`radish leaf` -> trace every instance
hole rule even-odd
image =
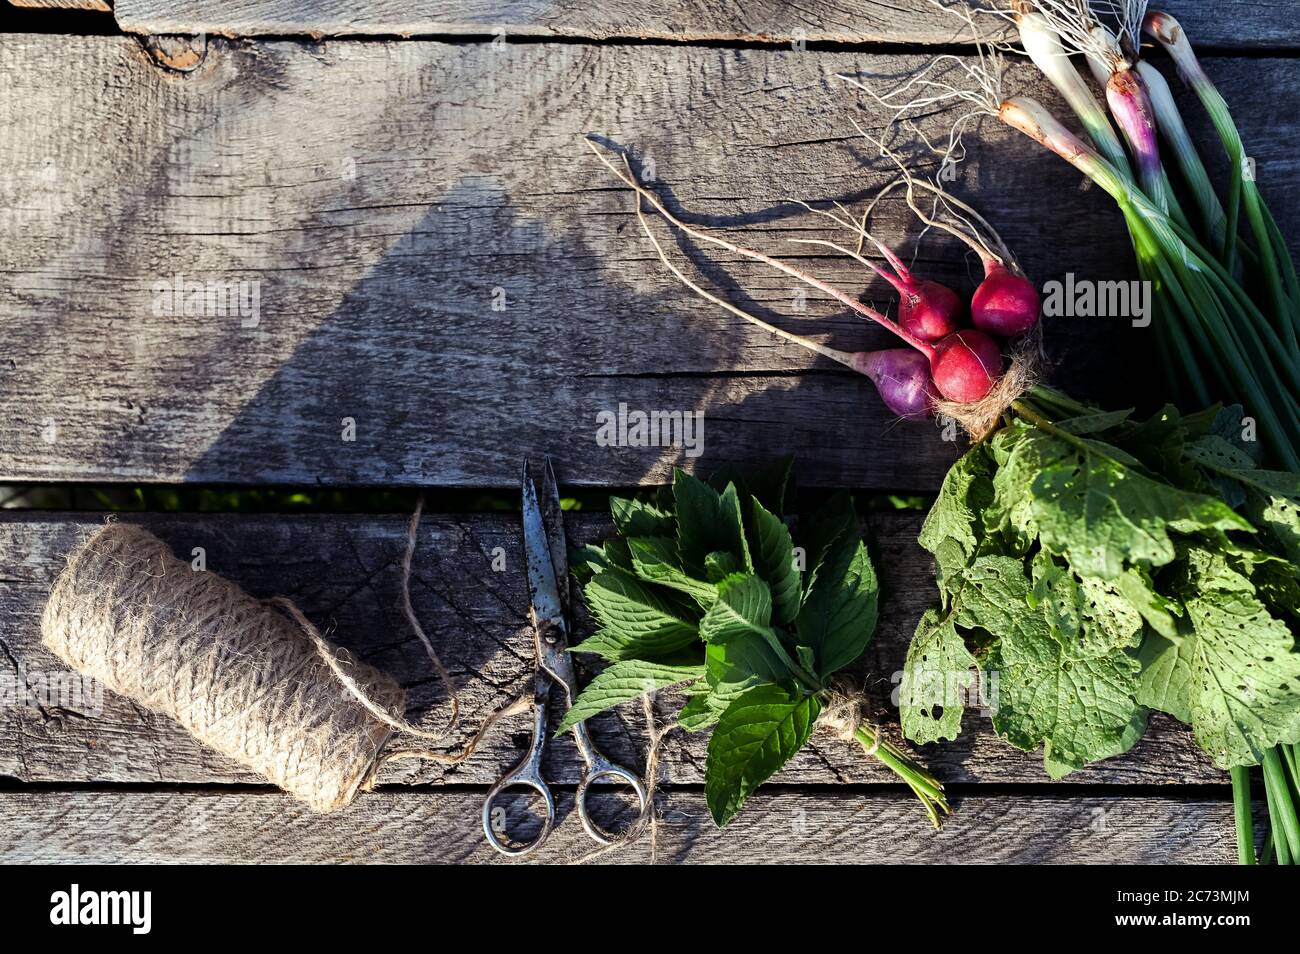
[[[1264,752],[1280,743],[1300,743],[1300,653],[1295,651],[1295,639],[1285,623],[1273,617],[1257,596],[1256,587],[1221,554],[1199,549],[1190,552],[1178,587],[1187,607],[1189,628],[1179,643],[1170,643],[1148,663],[1175,675],[1163,694],[1151,692],[1151,703],[1178,717],[1188,716],[1198,743],[1221,768],[1258,763]]]
[[[901,723],[906,737],[922,744],[958,737],[967,693],[975,681],[973,670],[978,663],[956,630],[952,616],[944,616],[930,608],[922,617],[908,650],[899,696]]]

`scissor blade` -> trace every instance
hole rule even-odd
[[[535,620],[540,632],[549,627],[559,627],[560,634],[564,636],[564,613],[548,535],[536,488],[528,470],[528,463],[525,458],[522,484],[524,545],[531,599]]]
[[[557,483],[549,455],[545,460],[544,479],[541,502],[543,516],[562,612],[567,618],[570,607],[569,572],[563,514]]]

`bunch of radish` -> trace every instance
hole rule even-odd
[[[958,294],[942,284],[915,276],[894,252],[863,229],[854,229],[877,246],[888,267],[884,267],[829,242],[817,242],[849,255],[887,280],[899,294],[897,322],[852,296],[786,262],[685,223],[671,213],[654,194],[637,180],[625,156],[621,170],[588,139],[588,144],[601,161],[672,225],[693,237],[763,263],[825,293],[899,337],[908,347],[865,352],[847,352],[833,349],[765,322],[700,287],[672,263],[649,227],[638,199],[637,210],[643,229],[664,263],[681,282],[698,294],[734,314],[785,339],[834,360],[868,377],[875,385],[884,404],[902,419],[922,420],[934,414],[938,400],[960,405],[981,402],[993,390],[1004,370],[1004,346],[1033,330],[1039,318],[1040,298],[1032,283],[1017,270],[1008,253],[995,254],[988,244],[926,217],[927,224],[940,225],[966,242],[981,258],[985,275],[966,307]],[[827,212],[841,226],[855,227]],[[921,216],[909,192],[909,205]]]
[[[970,327],[961,327],[966,310],[958,294],[940,283],[915,277],[894,252],[880,242],[874,242],[893,272],[869,263],[899,294],[898,322],[894,324],[882,316],[871,316],[912,346],[857,354],[853,367],[873,380],[885,406],[904,419],[917,420],[932,415],[936,394],[946,400],[962,404],[984,400],[996,383],[1004,367],[1002,342],[1024,336],[1038,323],[1040,296],[1030,280],[1011,271],[991,253],[981,250],[986,275],[969,302]]]

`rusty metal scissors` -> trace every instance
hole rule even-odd
[[[555,798],[540,772],[549,731],[547,708],[552,686],[559,686],[566,711],[578,692],[572,658],[568,650],[569,588],[567,554],[559,495],[550,460],[546,460],[543,492],[540,501],[525,457],[522,478],[524,544],[537,663],[533,703],[534,726],[530,748],[519,763],[496,782],[487,793],[482,810],[483,829],[489,843],[502,854],[521,856],[532,852],[546,840],[555,822],[556,810]],[[647,810],[647,796],[643,780],[629,770],[605,758],[594,745],[584,724],[579,723],[571,730],[585,766],[575,794],[577,813],[588,836],[604,846],[615,838],[595,823],[585,803],[592,783],[601,778],[619,779],[636,793],[641,815]],[[502,841],[493,824],[493,805],[500,793],[510,787],[530,787],[542,796],[546,808],[540,832],[531,842],[514,848]]]

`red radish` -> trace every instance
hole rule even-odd
[[[987,335],[975,329],[964,329],[945,338],[934,347],[930,363],[935,384],[940,393],[949,400],[964,403],[982,400],[993,387],[1001,373],[1003,365],[1000,347]]]
[[[985,261],[985,278],[976,290],[971,301],[971,315],[974,326],[982,331],[1006,338],[1016,337],[1030,331],[1039,320],[1040,298],[1038,291],[1028,279],[1012,272],[992,258]]]
[[[924,420],[933,415],[933,406],[936,397],[930,370],[930,363],[926,356],[915,350],[906,348],[854,353],[852,368],[872,379],[884,404],[901,418],[915,421]]]
[[[898,324],[907,333],[923,341],[935,342],[956,331],[963,303],[957,294],[945,286],[931,280],[918,280],[891,250],[872,236],[868,236],[877,247],[893,269],[893,274],[867,260],[868,265],[898,291],[900,298]]]
[[[919,283],[913,291],[901,293],[899,310],[899,325],[923,340],[936,341],[955,331],[958,325],[957,319],[962,309],[962,303],[957,294],[950,289],[933,281],[926,280]]]

